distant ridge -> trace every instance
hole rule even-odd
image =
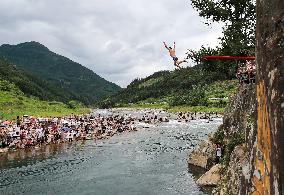
[[[34,75],[47,82],[71,92],[77,96],[80,101],[87,105],[90,105],[103,98],[114,94],[121,90],[119,86],[106,80],[87,68],[63,56],[56,54],[40,43],[32,41],[15,45],[3,44],[0,48],[0,57],[2,56],[17,66],[17,68],[21,69]]]

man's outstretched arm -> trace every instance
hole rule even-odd
[[[163,43],[165,47],[165,48],[169,50],[169,48],[165,42],[163,42]]]

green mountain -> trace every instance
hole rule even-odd
[[[122,89],[115,84],[107,81],[99,76],[97,74],[83,66],[67,58],[52,52],[47,48],[39,43],[35,42],[28,42],[15,45],[11,45],[5,44],[0,47],[0,56],[4,57],[10,61],[14,64],[20,69],[32,74],[42,79],[51,84],[59,87],[71,92],[77,96],[75,97],[79,97],[80,101],[88,105],[93,104],[98,100],[102,98],[116,93]]]
[[[71,100],[75,100],[79,101],[80,99],[73,93],[65,89],[52,85],[49,83],[29,73],[27,73],[23,71],[16,68],[16,66],[9,62],[5,59],[0,57],[0,80],[9,81],[7,82],[12,83],[16,86],[27,96],[31,96],[36,97],[42,100],[57,101],[68,103]]]
[[[78,102],[74,101],[70,101],[71,99],[79,101],[78,97],[70,91],[51,85],[47,82],[35,76],[25,72],[17,69],[15,65],[0,57],[0,119],[14,119],[15,121],[16,116],[21,116],[25,114],[36,116],[62,116],[69,115],[72,113],[80,114],[87,113],[88,109]]]
[[[195,65],[197,66],[184,68],[180,70],[171,71],[163,71],[154,73],[154,74],[143,79],[136,79],[125,89],[117,94],[106,99],[100,103],[100,107],[125,106],[132,104],[140,105],[143,104],[148,106],[154,104],[166,105],[171,107],[176,106],[195,106],[218,107],[224,108],[230,94],[235,92],[237,87],[236,80],[226,80],[226,77],[218,72],[211,72],[205,71],[203,65]]]

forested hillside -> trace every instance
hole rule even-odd
[[[196,65],[198,66],[184,68],[180,70],[171,71],[164,71],[158,72],[144,79],[135,79],[127,88],[116,95],[109,98],[101,102],[100,106],[102,107],[123,106],[127,104],[165,104],[171,106],[179,106],[183,105],[192,106],[200,106],[225,107],[226,103],[226,98],[236,91],[237,83],[235,80],[227,80],[225,75],[220,74],[218,71],[212,72],[205,71],[203,65]],[[214,100],[216,97],[218,100]]]
[[[57,87],[31,74],[25,72],[16,68],[16,66],[6,60],[7,59],[0,58],[0,79],[8,81],[8,83],[12,83],[16,86],[27,96],[31,96],[36,97],[42,100],[57,101],[68,103],[69,101],[74,100],[80,101],[80,98],[73,93],[67,90],[60,87]],[[2,85],[3,89],[4,85]]]
[[[47,48],[39,43],[35,42],[29,42],[16,45],[11,45],[5,44],[0,47],[0,56],[4,57],[16,65],[16,67],[20,69],[30,73],[54,85],[64,89],[70,91],[78,97],[80,101],[88,105],[94,104],[98,99],[111,95],[119,91],[121,88],[115,84],[107,81],[99,76],[97,74],[83,66],[65,57],[59,55],[52,52]]]

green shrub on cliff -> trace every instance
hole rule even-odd
[[[224,156],[222,162],[227,166],[229,165],[231,153],[232,153],[236,146],[240,145],[245,143],[245,134],[244,132],[242,133],[238,133],[234,134],[232,138],[227,141],[229,142],[224,145]]]
[[[210,139],[210,141],[217,145],[218,144],[220,144],[222,148],[223,152],[223,154],[222,163],[227,166],[229,165],[230,158],[231,154],[236,146],[240,145],[245,143],[245,132],[235,132],[232,136],[228,137],[224,131],[224,126],[223,123],[213,135]]]

